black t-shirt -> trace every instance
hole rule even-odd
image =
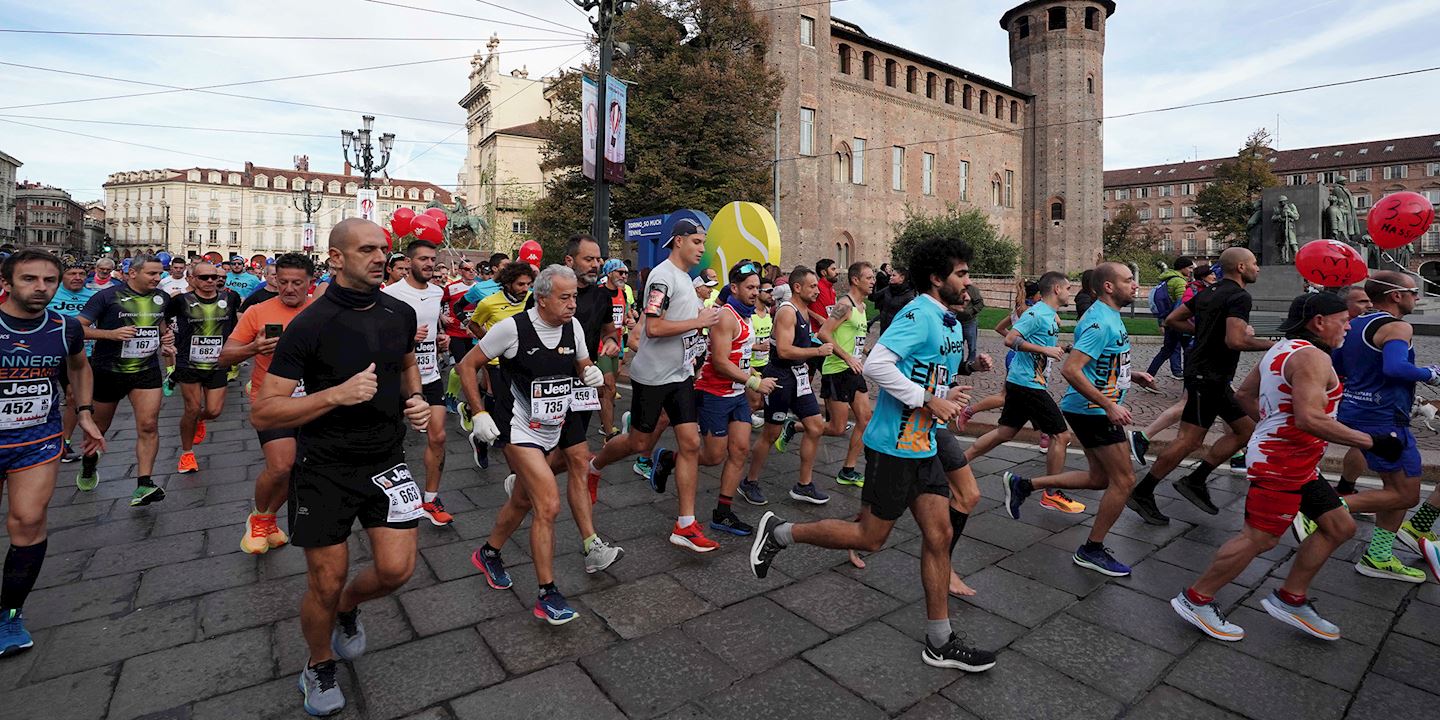
[[[1241,351],[1232,349],[1225,343],[1226,327],[1228,318],[1237,318],[1248,323],[1252,306],[1252,299],[1248,291],[1229,278],[1203,289],[1183,304],[1193,313],[1196,330],[1193,344],[1185,357],[1185,379],[1229,383],[1234,379]]]
[[[239,313],[243,315],[250,307],[278,296],[278,292],[271,290],[263,284],[246,297],[240,306]]]
[[[223,343],[237,325],[241,301],[237,293],[227,288],[222,288],[214,298],[206,299],[194,292],[185,292],[171,298],[165,309],[165,317],[176,322],[175,344],[177,353],[176,366],[200,370],[213,370],[219,368],[218,359]]]
[[[341,384],[374,362],[378,389],[370,401],[353,406],[337,407],[299,428],[300,460],[326,465],[381,460],[401,452],[406,430],[403,418],[404,397],[401,381],[404,358],[413,351],[418,322],[412,308],[403,301],[380,292],[374,305],[362,310],[343,307],[326,292],[295,317],[281,337],[269,369],[269,375],[303,382],[307,392],[313,394]]]
[[[589,356],[592,361],[598,359],[602,333],[607,325],[613,325],[612,303],[614,294],[599,283],[577,288],[575,319],[579,321],[584,332]],[[535,307],[536,297],[532,291],[524,306],[526,310]]]

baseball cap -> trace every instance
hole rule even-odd
[[[703,286],[708,287],[714,287],[719,283],[715,280],[709,279],[702,275],[693,279],[692,283],[693,287],[698,288]]]
[[[1287,317],[1278,328],[1279,332],[1290,333],[1300,329],[1314,317],[1339,313],[1349,311],[1346,302],[1336,294],[1326,291],[1302,294],[1294,298],[1290,305]]]
[[[627,269],[623,261],[613,258],[606,261],[602,269],[602,274],[607,275],[611,272],[618,270],[621,271],[626,271]]]
[[[669,247],[673,242],[674,238],[687,236],[703,232],[705,232],[705,228],[698,222],[688,219],[683,219],[676,222],[671,231],[671,238],[666,241],[662,247]]]
[[[230,263],[237,262],[242,262],[242,263],[246,262],[245,258],[237,255],[233,255],[229,260]]]

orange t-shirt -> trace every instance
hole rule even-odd
[[[302,311],[311,303],[309,297],[300,307],[292,308],[284,304],[278,296],[253,306],[242,315],[236,327],[228,337],[242,344],[251,343],[263,335],[265,326],[269,324],[278,324],[285,328]],[[273,355],[256,354],[252,359],[254,364],[251,379],[251,389],[250,398],[253,402],[267,374]]]

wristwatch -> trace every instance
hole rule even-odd
[[[76,409],[77,414],[82,411],[90,412],[93,416],[94,412],[94,406],[89,404],[78,406]]]

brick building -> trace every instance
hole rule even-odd
[[[1376,200],[1398,191],[1414,191],[1427,197],[1434,204],[1440,205],[1440,134],[1278,151],[1267,157],[1273,171],[1286,186],[1330,182],[1344,176],[1362,219]],[[1196,222],[1193,212],[1197,193],[1214,179],[1215,166],[1232,158],[1214,159],[1105,171],[1103,196],[1106,221],[1126,203],[1134,207],[1143,224],[1158,227],[1161,237],[1158,249],[1165,253],[1213,257],[1229,244],[1223,238],[1214,237]],[[1418,241],[1410,267],[1428,277],[1440,279],[1440,223]]]
[[[59,254],[84,252],[84,209],[65,190],[37,183],[21,182],[15,186],[15,202],[16,244],[23,247],[35,247]]]

